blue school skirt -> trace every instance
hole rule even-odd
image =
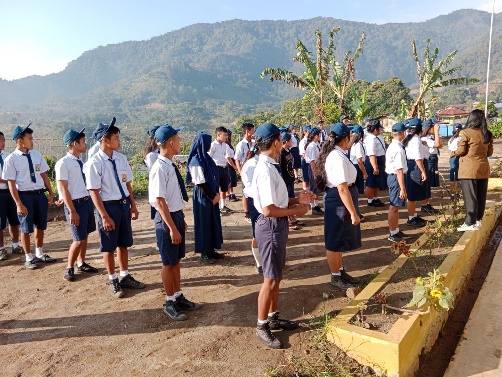
[[[308,173],[309,169],[309,164],[304,160],[306,159],[302,158],[301,159],[302,177],[304,182],[309,183],[309,177]]]
[[[428,176],[427,176],[430,188],[431,187],[439,187],[440,185],[440,178],[438,173],[435,173],[439,171],[438,162],[438,155],[436,154],[431,154],[428,160],[428,169],[427,167]]]
[[[193,202],[194,224],[194,253],[210,253],[216,249],[220,249],[223,243],[221,220],[219,207],[218,203],[213,205],[211,201],[207,197],[196,184],[193,190]]]
[[[373,175],[374,170],[370,162],[369,156],[366,156],[365,163],[365,167],[368,177],[366,181],[366,186],[372,188],[376,188],[384,191],[387,187],[387,175],[385,172],[385,155],[382,156],[377,156],[377,163],[379,171],[379,175]]]
[[[407,159],[407,164],[408,170],[406,174],[405,181],[406,188],[407,194],[407,199],[410,201],[420,201],[426,199],[426,182],[421,182],[421,172],[415,160]]]
[[[429,199],[432,197],[431,190],[431,183],[429,180],[429,164],[428,159],[424,159],[423,161],[425,170],[428,174],[427,179],[424,185],[425,187],[425,199]]]
[[[319,195],[319,191],[317,188],[315,184],[315,179],[313,175],[312,169],[309,163],[308,166],[308,177],[309,187],[310,191],[317,195],[318,193]]]
[[[324,226],[325,248],[329,251],[344,252],[354,250],[361,247],[361,234],[360,225],[353,226],[349,211],[346,208],[341,199],[337,187],[333,188],[327,188],[324,198]],[[352,199],[357,213],[359,213],[358,206],[358,194],[356,186],[352,184],[349,188]]]
[[[259,213],[254,205],[254,201],[252,197],[247,197],[248,210],[251,221],[252,227],[253,239],[255,236],[255,229],[256,221],[260,213]]]
[[[359,194],[364,194],[364,178],[363,173],[358,164],[353,164],[356,169],[357,173],[356,182],[355,180],[355,185],[357,188]]]
[[[451,157],[449,161],[450,165],[450,181],[458,181],[459,160],[459,157],[457,156],[455,157]]]
[[[300,155],[298,147],[294,147],[290,149],[293,159],[293,167],[294,169],[298,169],[302,167]]]
[[[229,164],[228,168],[229,178],[229,188],[232,188],[237,186],[237,177],[235,169],[231,166]]]

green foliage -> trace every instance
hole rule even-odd
[[[47,174],[50,179],[55,179],[55,166],[57,162],[57,159],[53,157],[49,156],[45,155],[47,156],[43,156],[49,167],[48,171],[47,169]]]
[[[502,118],[496,118],[491,124],[487,124],[489,129],[492,133],[494,138],[502,138]]]
[[[405,307],[409,308],[411,307],[415,307],[419,309],[423,307],[432,307],[438,311],[452,309],[454,300],[453,294],[450,291],[444,284],[444,276],[437,269],[432,272],[429,272],[427,277],[418,277],[416,280],[416,284],[413,293],[412,299]]]
[[[257,127],[264,123],[271,122],[275,121],[276,117],[276,112],[271,109],[266,110],[258,110],[254,113],[239,117],[236,123],[241,126],[243,123],[252,123]]]
[[[489,101],[488,104],[488,118],[492,118],[497,116],[497,110],[493,102]],[[481,101],[475,108],[475,109],[479,109],[483,111],[485,110],[485,106],[486,102],[485,101]]]
[[[148,193],[148,186],[149,178],[148,171],[144,171],[136,170],[132,172],[134,175],[133,180],[131,184],[133,192],[133,195],[143,195]]]

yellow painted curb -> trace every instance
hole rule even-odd
[[[488,190],[491,191],[502,191],[502,178],[489,178],[488,183]]]
[[[365,303],[388,282],[397,269],[403,265],[408,257],[400,255],[396,260],[366,286],[356,298],[330,322],[330,330],[327,338],[360,363],[372,367],[378,373],[385,373],[389,377],[411,377],[418,367],[419,356],[428,352],[436,340],[440,330],[448,317],[448,311],[436,312],[433,308],[428,315],[407,314],[401,315],[387,334],[367,329],[348,323],[358,311],[358,304]],[[496,208],[494,202],[490,201],[486,206],[486,210],[481,230],[465,232],[439,267],[440,272],[445,274],[445,284],[457,298],[470,274],[500,215],[500,207]],[[424,235],[419,239],[422,246],[428,237]],[[411,250],[417,249],[416,243],[412,245]]]

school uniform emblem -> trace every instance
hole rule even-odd
[[[38,164],[35,164],[35,171],[40,171],[40,166],[42,165]]]
[[[126,182],[127,180],[127,174],[125,173],[123,174],[121,174],[122,182]]]

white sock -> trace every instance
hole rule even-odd
[[[339,268],[339,271],[343,271],[344,269],[343,265],[342,267]]]
[[[262,320],[258,319],[257,323],[260,324],[264,324],[268,323],[268,319],[266,320]]]
[[[129,274],[128,270],[123,270],[125,271],[120,271],[120,277],[124,277],[128,275]]]
[[[256,264],[257,267],[260,267],[261,265],[261,256],[259,252],[259,248],[252,248],[252,253],[254,257]]]
[[[174,297],[176,296],[170,296],[166,295],[166,302],[168,301],[172,301],[174,302],[176,298]]]
[[[175,291],[174,296],[175,299],[182,295],[182,291],[178,291],[180,292],[176,292]]]
[[[115,273],[111,275],[108,275],[110,280],[114,280],[118,278],[117,277],[116,273]]]
[[[295,179],[298,178],[298,173],[295,171],[294,173]]]
[[[269,313],[268,312],[268,317],[272,317],[274,315],[276,315],[274,314],[278,312],[276,310],[275,312]]]
[[[5,250],[5,246],[1,246],[0,248],[0,252],[2,250]]]
[[[26,261],[28,262],[32,261],[34,257],[32,253],[27,253],[26,255],[25,253]]]
[[[339,272],[337,273],[331,273],[332,276],[341,276],[341,273]]]
[[[13,241],[12,246],[13,248],[17,248],[19,246],[19,242],[14,243]]]
[[[378,200],[379,198],[380,197],[376,196],[372,199],[374,200]]]
[[[315,206],[314,202],[310,203],[311,208],[313,209]]]
[[[390,235],[393,236],[399,233],[399,230],[397,229],[395,230],[390,230]]]
[[[413,217],[417,217],[417,213],[415,212],[413,216]]]
[[[317,207],[318,205],[318,201],[316,200],[314,200],[314,206]]]
[[[83,265],[83,261],[82,263],[78,263],[77,261],[77,266],[80,267]]]
[[[224,202],[227,200],[223,199],[220,199],[220,209],[224,208],[226,203]]]
[[[43,247],[38,248],[38,246],[35,250],[36,252],[36,256],[40,258],[41,257],[43,257]]]
[[[372,203],[375,198],[371,199],[368,199],[368,203]]]

